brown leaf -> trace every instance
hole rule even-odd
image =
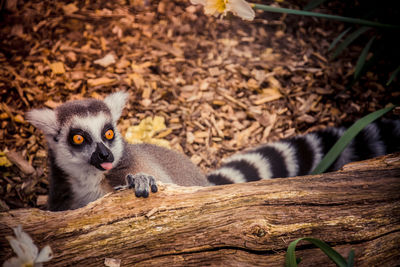
[[[31,175],[35,173],[35,169],[33,168],[31,164],[24,159],[23,158],[20,154],[15,151],[8,151],[10,152],[6,152],[6,155],[10,162],[11,162],[17,166],[21,171],[22,172],[27,175]]]
[[[115,82],[117,80],[106,77],[100,77],[102,78],[92,79],[88,79],[88,81],[87,82],[89,87],[94,87],[98,86],[109,85]]]
[[[55,62],[50,65],[50,67],[51,69],[54,74],[61,74],[65,73],[65,71],[64,64],[61,62]]]

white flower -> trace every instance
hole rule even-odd
[[[51,248],[49,246],[45,246],[39,253],[37,248],[28,234],[22,231],[21,224],[17,228],[13,228],[15,234],[15,238],[11,236],[6,236],[12,248],[17,255],[17,257],[14,257],[4,262],[3,267],[41,267],[43,262],[46,262],[52,259],[53,256]]]
[[[240,17],[244,20],[253,20],[255,16],[255,13],[250,4],[243,0],[190,0],[193,5],[199,4],[203,5],[205,10],[205,14],[217,16],[221,13],[224,17],[228,11],[232,12],[235,15]]]

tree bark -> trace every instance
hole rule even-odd
[[[0,213],[0,248],[0,257],[2,261],[14,255],[4,236],[13,234],[11,228],[20,224],[40,248],[49,243],[55,256],[48,266],[103,266],[105,258],[121,259],[121,266],[162,266],[166,264],[176,266],[202,266],[206,265],[221,266],[283,266],[286,249],[290,242],[305,236],[323,239],[346,258],[351,248],[355,248],[356,266],[394,266],[400,262],[400,153],[345,166],[342,171],[320,175],[268,180],[249,183],[210,187],[180,187],[172,185],[161,185],[159,193],[151,194],[148,199],[136,198],[131,190],[109,194],[81,209],[62,212],[52,212],[35,209],[21,209]],[[322,252],[305,242],[298,245],[296,255],[303,258],[301,266],[335,266]]]

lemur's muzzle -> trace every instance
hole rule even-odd
[[[113,167],[112,164],[113,160],[114,162],[114,158],[112,153],[104,144],[99,142],[100,143],[97,143],[96,149],[93,153],[90,160],[90,164],[91,164],[102,171],[111,169]]]

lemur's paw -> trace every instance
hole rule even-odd
[[[158,190],[155,179],[153,176],[143,173],[138,173],[134,175],[128,174],[126,178],[127,179],[127,183],[129,188],[134,188],[136,197],[145,197],[145,198],[149,196],[149,188],[151,188],[151,192],[156,193]]]

